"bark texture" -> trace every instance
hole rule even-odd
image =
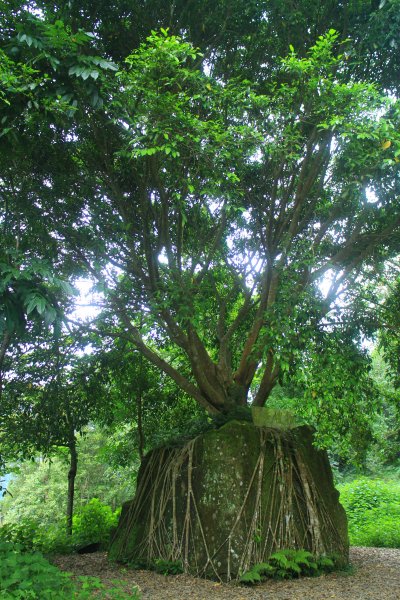
[[[202,434],[183,447],[157,449],[147,455],[141,466],[135,499],[124,505],[118,528],[112,541],[110,553],[112,559],[150,564],[159,559],[181,561],[185,571],[200,576],[226,581],[237,578],[254,564],[266,560],[274,550],[288,548],[304,548],[316,554],[333,556],[342,565],[348,562],[347,522],[344,510],[339,503],[326,453],[312,447],[312,431],[305,426],[286,431],[269,428],[259,428],[250,423],[232,421],[220,429]]]

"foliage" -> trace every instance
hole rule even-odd
[[[71,286],[66,282],[56,277],[47,262],[32,259],[28,262],[20,253],[15,251],[3,257],[0,263],[0,304],[1,308],[0,317],[0,331],[16,331],[21,334],[25,325],[25,318],[42,317],[46,326],[53,323],[57,316],[57,306],[56,295],[60,290],[69,295],[73,293]]]
[[[56,338],[60,330],[64,310],[70,296],[74,293],[73,288],[65,280],[55,276],[50,263],[45,259],[38,260],[33,257],[25,256],[17,249],[8,248],[5,239],[7,232],[7,222],[9,217],[6,210],[3,229],[4,236],[0,242],[0,397],[2,393],[4,372],[12,369],[13,363],[7,353],[34,339],[43,331],[48,331],[50,326],[53,325],[54,337]]]
[[[95,417],[99,422],[104,414],[110,412],[110,396],[96,393],[99,387],[98,378],[92,377],[87,368],[88,360],[84,353],[85,343],[77,334],[74,338],[59,331],[56,340],[49,339],[49,336],[42,336],[33,343],[25,347],[23,352],[16,350],[14,354],[15,364],[7,379],[7,388],[3,397],[0,418],[0,443],[3,448],[8,448],[8,454],[15,460],[19,457],[34,457],[38,452],[47,457],[54,455],[60,447],[64,447],[69,454],[68,491],[66,495],[67,515],[67,529],[71,533],[75,486],[75,480],[78,468],[78,437]],[[107,415],[107,421],[111,421],[111,415]]]
[[[75,514],[73,518],[73,538],[77,546],[83,546],[94,543],[99,543],[102,548],[107,548],[110,537],[110,533],[117,525],[120,511],[113,512],[110,507],[103,504],[96,498],[93,498]]]
[[[108,407],[106,395],[101,396],[102,405],[96,393],[96,380],[91,379],[87,370],[87,358],[84,354],[85,340],[77,334],[73,337],[59,330],[56,337],[46,333],[37,336],[34,342],[28,343],[21,349],[15,348],[10,357],[13,362],[13,367],[5,378],[6,386],[2,401],[0,440],[7,447],[7,439],[12,439],[14,447],[14,460],[17,456],[30,457],[39,452],[44,455],[52,455],[56,448],[62,446],[69,448],[76,443],[76,436],[84,430],[95,416],[101,416],[101,411],[106,412]]]
[[[46,527],[43,523],[33,518],[24,518],[17,522],[8,522],[3,524],[0,528],[0,540],[16,544],[22,551],[39,551],[48,554],[68,554],[75,551],[74,540],[66,534],[64,523],[62,528],[59,524],[54,524]]]
[[[290,579],[302,576],[317,576],[323,573],[332,571],[334,567],[334,561],[325,556],[315,557],[309,552],[300,548],[299,550],[281,550],[276,552],[271,555],[267,562],[255,564],[251,569],[242,574],[239,580],[242,584],[251,585],[264,581],[269,578],[280,579]]]
[[[288,409],[296,413],[298,419],[315,427],[317,444],[327,448],[338,480],[343,479],[347,473],[363,472],[377,476],[390,465],[395,468],[400,456],[399,419],[398,415],[399,401],[399,391],[394,384],[393,371],[384,358],[383,354],[376,346],[371,352],[361,351],[352,346],[345,347],[345,338],[330,339],[317,346],[310,345],[303,357],[300,374],[293,377],[285,377],[281,384],[276,386],[270,396],[268,407],[280,409]],[[358,379],[356,393],[354,382]]]
[[[77,584],[73,582],[71,574],[62,572],[50,563],[39,553],[22,552],[17,545],[0,542],[0,579],[1,597],[5,599],[36,600],[70,600],[74,598],[81,600],[93,598],[113,598],[120,600],[131,598],[140,599],[136,588],[126,592],[126,586],[121,582],[113,582],[113,588],[109,589],[101,583],[99,579],[88,577],[79,577]]]
[[[341,342],[339,337],[330,335],[330,339],[317,344],[311,343],[299,362],[296,374],[286,376],[271,394],[268,406],[272,408],[288,409],[294,412],[299,420],[315,427],[317,444],[330,450],[334,463],[335,457],[352,465],[365,465],[366,455],[373,439],[373,425],[381,409],[383,400],[370,374],[370,359],[366,352],[361,352],[352,345],[346,346],[345,337]]]
[[[379,336],[380,349],[390,369],[390,373],[394,384],[398,387],[400,382],[399,359],[399,331],[400,327],[399,314],[399,303],[400,277],[398,271],[398,257],[394,264],[395,270],[395,276],[388,274],[383,283],[385,291],[385,296],[381,312],[382,327]]]
[[[76,503],[77,510],[74,519],[72,537],[65,535],[65,515],[66,477],[68,468],[66,461],[67,449],[60,449],[50,462],[37,458],[14,467],[17,472],[9,486],[10,493],[0,503],[1,518],[4,523],[0,530],[0,536],[4,539],[20,543],[28,549],[35,548],[47,553],[69,552],[89,542],[107,544],[111,527],[116,524],[118,513],[115,509],[133,495],[135,478],[137,467],[137,453],[130,457],[130,465],[121,467],[113,456],[111,461],[107,448],[108,436],[97,431],[90,431],[79,440],[80,468],[77,476]]]
[[[47,529],[62,522],[65,513],[66,480],[68,468],[65,449],[59,449],[56,455],[50,460],[45,461],[37,457],[32,461],[26,461],[14,468],[17,472],[8,487],[12,495],[8,495],[0,501],[0,510],[2,517],[6,522],[15,523],[29,519],[42,524]],[[91,430],[78,440],[78,448],[80,459],[80,468],[77,475],[75,502],[78,510],[92,498],[97,498],[104,504],[111,506],[113,511],[133,495],[138,463],[137,454],[132,453],[129,464],[121,467],[113,453],[110,459],[109,436],[101,431]]]
[[[20,552],[18,546],[14,546],[10,544],[0,543],[0,552],[1,556],[0,565],[0,579],[2,592],[2,596],[6,598],[15,598],[52,599],[56,597],[61,598],[69,598],[73,597],[73,586],[71,581],[67,574],[61,573],[57,568],[53,566],[38,553],[24,553]]]
[[[350,543],[354,545],[385,547],[400,547],[400,485],[397,480],[391,481],[377,480],[365,478],[358,478],[353,481],[339,485],[340,500],[346,511],[349,522],[349,531]]]
[[[195,401],[182,391],[174,381],[161,373],[150,363],[144,359],[134,346],[126,340],[111,340],[92,333],[90,341],[92,351],[84,369],[99,399],[102,394],[108,398],[104,403],[108,410],[97,416],[97,421],[103,422],[108,434],[106,449],[108,457],[112,457],[119,465],[130,464],[137,451],[144,452],[164,444],[175,443],[178,439],[194,437],[210,425],[207,417]],[[99,325],[103,328],[107,324],[99,317]],[[186,370],[186,365],[181,368]]]
[[[388,363],[384,357],[387,354],[381,350],[375,349],[372,355],[372,364],[371,377],[379,394],[380,402],[379,410],[371,422],[373,435],[373,439],[368,452],[367,463],[368,469],[379,476],[378,472],[390,465],[394,468],[400,466],[400,390],[396,383],[397,376],[392,367],[392,363]]]
[[[73,531],[72,536],[65,534],[65,519],[60,517],[53,523],[49,525],[32,516],[4,523],[0,528],[0,539],[7,542],[12,542],[17,544],[26,551],[33,550],[38,550],[48,554],[65,554],[74,552],[78,549],[91,544],[99,544],[102,549],[107,549],[112,530],[117,526],[120,510],[113,511],[109,506],[102,504],[98,499],[94,498],[80,508],[73,517]]]

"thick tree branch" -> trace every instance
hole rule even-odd
[[[279,374],[279,365],[274,365],[274,359],[273,352],[269,351],[265,368],[258,390],[253,402],[253,406],[264,406],[267,399],[275,384]]]
[[[142,354],[146,358],[153,364],[173,379],[186,393],[193,398],[205,409],[212,414],[220,411],[200,392],[199,388],[192,383],[154,351],[149,348],[145,343],[138,328],[133,325],[126,313],[125,307],[120,305],[118,301],[114,299],[114,305],[116,306],[118,314],[129,332],[131,340]]]

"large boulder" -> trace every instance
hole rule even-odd
[[[277,549],[303,548],[317,555],[334,556],[339,564],[344,565],[348,560],[347,516],[339,502],[326,452],[314,448],[311,428],[302,426],[286,431],[255,426],[247,422],[231,421],[219,429],[200,435],[182,447],[155,449],[146,456],[140,468],[135,499],[124,505],[118,527],[111,544],[110,559],[150,564],[159,559],[181,561],[186,571],[195,575],[227,581],[236,578],[253,565],[266,559]]]

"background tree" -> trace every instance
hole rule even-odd
[[[67,506],[67,533],[72,534],[72,523],[76,477],[78,466],[78,439],[88,425],[95,418],[101,419],[102,411],[106,412],[109,420],[107,404],[107,396],[97,394],[98,377],[91,377],[87,366],[88,358],[79,354],[79,345],[69,337],[64,335],[55,340],[48,336],[23,350],[16,348],[13,355],[14,365],[13,372],[8,375],[7,389],[2,398],[0,428],[0,446],[16,459],[33,457],[38,454],[49,457],[58,452],[61,446],[68,450],[69,459]]]
[[[34,460],[25,461],[16,466],[13,479],[9,486],[10,493],[1,501],[0,510],[4,521],[14,523],[32,521],[42,528],[65,527],[65,484],[69,468],[69,458],[67,448],[56,448],[50,458],[45,459],[38,454]],[[116,439],[96,428],[90,427],[78,440],[79,468],[76,479],[75,512],[87,504],[94,497],[116,510],[121,504],[132,496],[134,488],[134,479],[139,464],[137,452],[131,452],[129,464],[121,465],[120,457],[115,449]]]

